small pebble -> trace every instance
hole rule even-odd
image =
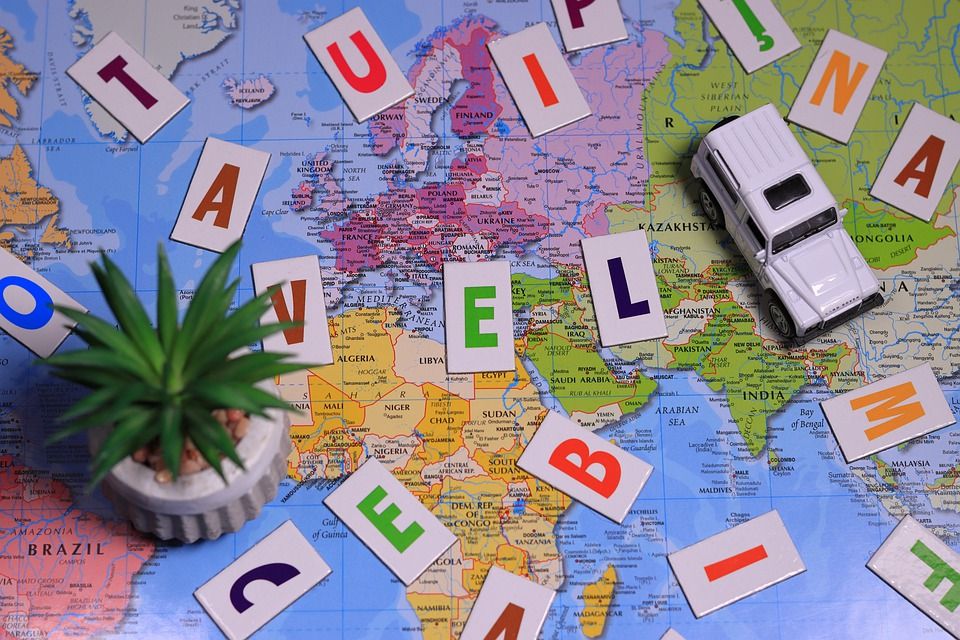
[[[199,460],[185,459],[181,463],[180,473],[183,475],[195,473],[203,469]]]
[[[236,425],[233,429],[233,433],[235,441],[239,441],[241,439],[248,433],[249,427],[250,422],[248,418],[243,417]]]
[[[159,483],[170,483],[173,479],[172,474],[166,467],[157,441],[136,450],[131,456],[135,461],[150,467],[155,472],[155,480]],[[239,441],[249,432],[250,420],[246,413],[238,409],[219,409],[211,412],[215,419],[228,430],[235,444]],[[196,473],[212,467],[200,453],[193,441],[188,436],[184,441],[184,448],[182,453],[179,474],[184,475]]]

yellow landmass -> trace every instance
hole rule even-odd
[[[424,640],[449,640],[455,636],[453,632],[454,621],[460,616],[460,600],[446,595],[417,593],[408,591],[407,597],[420,623]],[[464,612],[463,619],[467,616]]]
[[[426,406],[426,398],[421,387],[417,385],[407,383],[396,387],[377,401],[364,407],[365,412],[364,433],[378,435],[391,438],[401,435],[409,435],[411,431],[410,426],[416,424],[425,418]]]
[[[62,245],[69,245],[69,237],[67,233],[56,226],[60,203],[50,190],[38,184],[33,177],[33,169],[23,148],[17,143],[8,157],[0,157],[0,230],[5,236],[13,230],[21,233],[24,227],[36,225],[46,220],[46,226],[41,236],[41,242]]]
[[[16,63],[7,55],[10,50],[14,48],[13,38],[4,28],[0,27],[0,126],[11,126],[13,118],[19,117],[19,105],[9,89],[10,84],[21,94],[25,97],[37,79],[37,75],[28,71],[24,65]]]
[[[452,454],[464,444],[462,436],[463,426],[470,418],[470,407],[469,402],[433,384],[425,384],[422,389],[427,399],[425,416],[416,426],[416,431],[424,442],[424,447],[415,453],[415,457],[419,457],[425,465],[437,462]]]
[[[406,591],[423,629],[423,638],[447,639],[459,633],[490,567],[495,565],[552,588],[560,587],[564,578],[561,558],[553,530],[559,517],[570,506],[570,499],[521,470],[515,463],[547,412],[519,361],[516,373],[447,375],[442,343],[406,332],[398,323],[398,311],[390,308],[351,310],[330,320],[334,364],[312,370],[307,379],[309,419],[291,429],[295,448],[288,471],[294,479],[339,477],[353,471],[369,454],[385,461],[396,478],[458,538],[458,544]],[[301,396],[303,386],[290,380]]]
[[[495,562],[499,545],[503,542],[503,535],[500,528],[501,508],[501,498],[508,491],[505,483],[487,478],[472,478],[464,481],[446,480],[443,499],[433,510],[444,526],[454,534],[462,544],[464,557],[471,558],[485,564],[491,564]]]
[[[59,200],[46,188],[39,185],[33,177],[33,169],[23,149],[18,143],[8,157],[0,157],[0,246],[8,248],[18,233],[25,233],[25,227],[37,225],[46,220],[46,224],[40,236],[40,243],[69,246],[69,235],[57,226],[57,214],[60,207]],[[25,66],[14,62],[7,54],[14,46],[13,37],[0,26],[0,126],[10,127],[19,115],[20,107],[12,92],[12,87],[25,97],[37,79],[37,75],[27,70]]]
[[[539,406],[539,402],[534,389],[524,390],[511,389],[495,397],[479,397],[470,402],[471,418],[463,427],[463,438],[472,454],[475,450],[493,453],[510,450],[530,439],[536,430],[540,416],[527,408]]]
[[[584,608],[579,617],[582,633],[589,638],[596,638],[602,634],[607,617],[609,608],[618,579],[615,567],[611,563],[603,574],[596,582],[586,585],[583,590],[582,597]]]
[[[528,374],[519,361],[516,361],[516,371],[496,372],[485,372],[476,375],[475,386],[476,390],[485,389],[489,389],[500,390],[510,388],[518,390],[523,389],[530,384],[530,379]]]
[[[314,370],[315,374],[321,376],[348,396],[365,405],[375,402],[406,381],[394,373],[396,339],[404,332],[397,326],[398,316],[396,310],[383,308],[364,308],[333,318],[330,323],[332,347],[334,359],[333,364]]]

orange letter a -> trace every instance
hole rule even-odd
[[[866,438],[871,441],[883,436],[925,415],[925,410],[920,402],[914,402],[905,405],[899,404],[917,395],[913,382],[907,382],[851,400],[850,405],[852,410],[857,410],[880,402],[880,405],[866,411],[866,417],[871,423],[887,419],[884,423],[865,429]]]
[[[833,111],[837,114],[843,114],[869,67],[866,63],[858,62],[852,78],[850,74],[850,67],[851,59],[849,55],[838,50],[833,52],[818,86],[810,102],[817,106],[821,105],[831,81],[835,78],[835,87],[833,103]]]
[[[489,631],[484,637],[484,640],[499,640],[502,636],[504,640],[518,640],[521,625],[525,611],[523,608],[513,603],[509,603]]]
[[[226,163],[221,169],[201,201],[192,217],[196,220],[202,221],[210,211],[216,211],[214,226],[225,229],[229,227],[230,219],[238,182],[240,170],[238,166]],[[222,192],[222,199],[216,200],[217,196]]]

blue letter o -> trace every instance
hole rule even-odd
[[[0,279],[0,315],[22,329],[31,330],[39,329],[48,324],[54,314],[52,298],[44,289],[34,282],[20,276],[7,276]],[[28,292],[35,300],[35,307],[30,313],[22,314],[15,310],[6,303],[4,296],[5,289],[11,286],[16,286]]]

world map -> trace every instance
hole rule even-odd
[[[156,2],[14,0],[0,5],[0,242],[87,308],[106,312],[87,264],[103,249],[126,271],[149,309],[152,305],[156,244],[166,243],[184,305],[214,254],[167,240],[207,135],[273,154],[243,241],[238,304],[252,295],[251,263],[318,253],[323,271],[335,364],[280,379],[281,393],[296,406],[288,477],[260,518],[215,541],[182,546],[146,538],[118,519],[100,493],[86,493],[87,463],[83,438],[44,447],[78,389],[54,380],[15,340],[0,334],[0,632],[9,637],[217,637],[219,633],[191,592],[288,518],[293,520],[333,569],[333,574],[262,629],[262,637],[456,639],[492,565],[558,590],[542,638],[658,638],[671,627],[687,638],[859,638],[946,637],[944,632],[863,566],[903,515],[910,514],[960,551],[960,436],[950,428],[848,466],[820,410],[819,401],[922,363],[933,366],[955,415],[960,415],[960,188],[956,175],[928,224],[869,197],[872,183],[914,101],[954,119],[960,117],[960,3],[943,0],[909,4],[896,1],[784,0],[776,3],[804,47],[778,62],[747,76],[695,0],[622,0],[629,40],[568,55],[568,63],[594,115],[542,138],[531,138],[486,49],[491,40],[543,21],[558,35],[548,0],[410,0],[384,3],[307,0]],[[759,307],[757,283],[729,237],[700,213],[688,162],[702,136],[720,119],[771,103],[786,115],[827,30],[836,29],[888,51],[889,57],[849,145],[791,126],[848,216],[843,222],[882,284],[886,304],[799,348],[783,347]],[[808,569],[804,574],[700,620],[693,618],[665,555],[773,509],[778,509]],[[380,460],[457,538],[458,542],[409,588],[400,583],[322,503],[339,482],[371,456]],[[613,523],[517,468],[516,461],[550,408],[655,466],[653,475],[622,526]],[[441,266],[444,261],[506,259],[512,266],[516,373],[447,374],[445,360]],[[669,332],[663,339],[601,349],[579,245],[582,238],[645,229]],[[118,33],[191,99],[191,104],[143,146],[65,75],[64,70],[110,30]],[[360,125],[356,123],[300,36],[359,3],[416,91],[414,97]]]

